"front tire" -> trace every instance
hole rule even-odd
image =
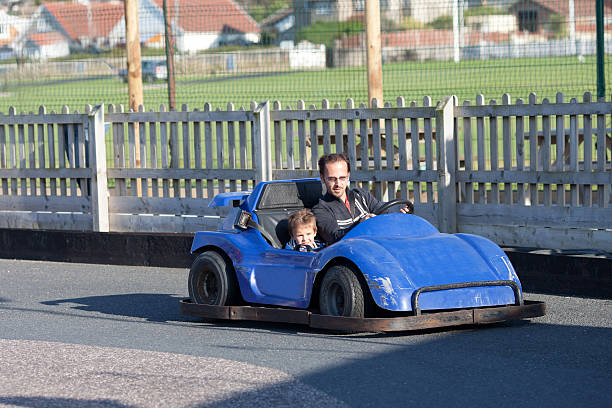
[[[363,288],[354,272],[348,267],[341,265],[337,265],[330,268],[325,275],[321,284],[319,295],[319,304],[321,314],[334,316],[353,317],[358,317],[363,318],[365,314],[365,304]]]
[[[188,280],[188,285],[189,295],[195,304],[201,304],[223,306],[235,305],[239,296],[237,281],[234,270],[231,264],[228,265],[224,258],[216,252],[212,251],[207,251],[202,253],[196,258],[191,267]]]

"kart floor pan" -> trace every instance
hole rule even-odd
[[[477,308],[437,312],[425,312],[417,316],[388,317],[382,318],[355,318],[321,315],[305,310],[286,309],[273,307],[235,306],[215,306],[196,304],[189,299],[182,299],[179,306],[181,314],[209,319],[275,322],[307,325],[313,328],[352,332],[381,332],[417,330],[453,326],[477,324],[484,324],[537,317],[545,315],[546,307],[544,302],[526,300],[522,306],[513,305]]]

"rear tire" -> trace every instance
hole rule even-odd
[[[354,272],[348,267],[341,265],[337,265],[330,268],[325,275],[321,284],[319,295],[319,304],[321,314],[334,316],[353,317],[358,317],[363,318],[365,314],[365,304],[363,288]]]
[[[235,272],[231,264],[228,265],[224,258],[216,252],[212,251],[207,251],[202,253],[196,258],[191,267],[188,280],[188,285],[189,295],[195,304],[201,304],[223,306],[235,305],[238,300],[239,294]]]

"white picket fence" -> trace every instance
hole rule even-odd
[[[155,232],[188,232],[216,229],[225,211],[208,207],[209,199],[218,192],[248,190],[261,180],[318,176],[317,159],[324,153],[346,151],[351,161],[351,185],[370,188],[379,199],[408,198],[415,202],[415,211],[444,231],[478,233],[504,245],[567,249],[593,249],[612,251],[612,178],[610,125],[612,102],[594,101],[586,93],[583,101],[545,100],[513,101],[505,94],[500,103],[477,97],[475,103],[458,104],[453,96],[435,104],[426,96],[421,105],[398,98],[394,107],[388,102],[382,107],[355,106],[350,99],[345,106],[331,106],[324,100],[320,108],[299,101],[295,109],[265,102],[238,109],[212,110],[207,103],[201,111],[183,106],[181,111],[167,113],[162,105],[158,111],[123,112],[121,107],[87,107],[84,112],[47,113],[43,107],[37,114],[17,114],[14,108],[0,118],[0,228],[14,228]]]

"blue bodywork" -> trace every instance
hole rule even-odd
[[[313,288],[328,267],[337,263],[351,264],[362,273],[375,303],[382,308],[392,311],[412,311],[411,298],[415,290],[426,286],[481,281],[512,280],[520,286],[519,280],[507,256],[495,243],[482,237],[468,234],[443,234],[427,221],[415,215],[399,214],[387,214],[376,216],[357,225],[338,242],[317,252],[301,252],[275,248],[268,244],[259,231],[252,229],[243,230],[233,226],[241,210],[250,212],[257,222],[256,209],[264,185],[277,182],[298,182],[304,180],[285,180],[259,183],[251,193],[229,193],[217,196],[210,205],[228,205],[233,207],[217,232],[197,232],[190,251],[197,252],[203,249],[213,249],[228,255],[236,272],[241,294],[246,302],[308,309],[313,293]],[[451,289],[421,293],[419,303],[421,310],[451,309],[513,304],[515,300],[512,288],[502,286]]]

